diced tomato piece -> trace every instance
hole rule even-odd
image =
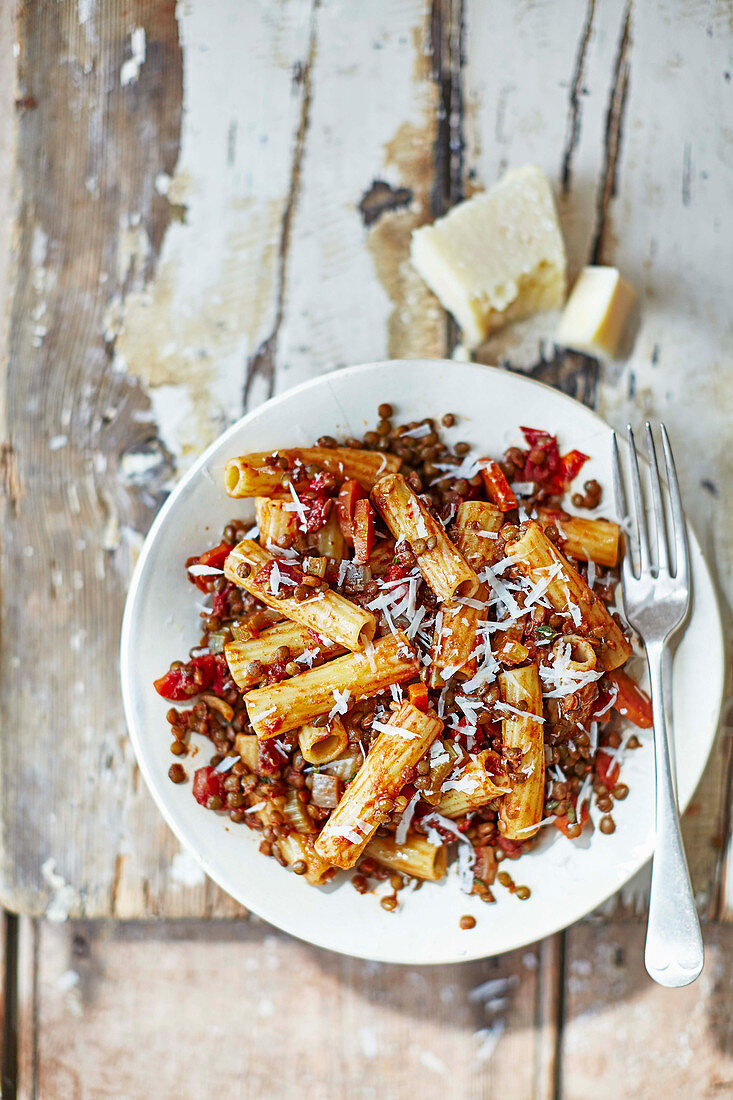
[[[562,495],[589,457],[578,450],[573,450],[561,458],[555,436],[543,430],[523,427],[521,429],[531,450],[527,453],[523,475],[524,480],[535,482],[552,495]],[[543,451],[543,461],[535,462],[531,457],[532,450],[540,446]]]
[[[515,841],[499,835],[497,839],[498,844],[507,854],[511,858],[515,858],[520,854],[523,841]]]
[[[337,504],[337,512],[339,524],[343,535],[348,545],[354,546],[354,539],[355,510],[358,501],[366,498],[367,494],[359,482],[350,478],[343,483],[339,493]]]
[[[568,836],[569,819],[566,813],[555,818],[554,825],[566,836]],[[581,829],[584,828],[590,819],[590,815],[587,802],[584,802],[581,809],[580,818],[579,822]],[[571,837],[569,839],[576,839]]]
[[[374,511],[367,498],[357,500],[354,508],[353,537],[353,543],[355,552],[354,559],[360,564],[366,564],[374,547],[375,540]]]
[[[488,464],[482,467],[480,472],[489,501],[503,511],[509,511],[517,507],[516,498],[502,470],[496,462],[485,459],[481,462],[488,462]]]
[[[225,677],[226,661],[221,657],[213,655],[203,655],[192,659],[180,668],[171,669],[154,682],[155,689],[164,698],[171,701],[181,702],[210,689],[216,692],[222,690]],[[199,682],[197,682],[195,675],[196,670],[200,670]]]
[[[599,780],[609,789],[613,788],[617,783],[619,776],[620,768],[618,762],[612,762],[612,755],[602,747],[598,749],[595,765],[596,774]]]
[[[384,576],[384,581],[389,582],[401,579],[406,579],[410,573],[410,569],[407,567],[402,565],[398,562],[393,562],[388,568]]]
[[[201,555],[196,563],[191,563],[218,569],[222,569],[225,561],[232,548],[229,544],[222,542],[219,545],[208,550]],[[192,576],[189,573],[189,579],[199,587],[201,591],[208,592],[208,587],[212,579],[212,575]]]
[[[199,804],[205,806],[210,797],[220,797],[224,803],[226,793],[223,786],[223,775],[215,771],[213,767],[209,765],[197,769],[194,773],[192,789],[193,795]]]
[[[282,661],[276,661],[267,667],[263,683],[266,685],[271,685],[280,682],[286,678],[286,662]]]
[[[259,569],[252,579],[254,585],[269,591],[271,575],[276,564],[280,575],[281,589],[277,594],[283,597],[291,595],[294,587],[302,583],[303,577],[303,572],[299,567],[279,559],[277,561],[273,560],[268,562]]]
[[[410,703],[417,709],[424,712],[428,710],[430,701],[427,685],[421,681],[408,686],[408,694]]]
[[[282,767],[287,761],[287,754],[280,749],[275,742],[275,739],[267,739],[258,743],[258,771],[261,775],[273,777],[278,776]]]
[[[589,457],[583,453],[577,450],[572,450],[561,457],[562,473],[565,488],[574,480]]]
[[[333,474],[328,471],[322,470],[311,479],[307,486],[308,489],[319,495],[327,495],[333,492],[336,482]]]
[[[617,694],[612,704],[613,708],[626,719],[639,728],[651,728],[653,724],[653,716],[651,702],[646,693],[621,668],[606,673],[606,680],[617,687]]]
[[[317,496],[310,504],[306,520],[306,532],[312,533],[322,529],[328,521],[332,504],[330,498]]]

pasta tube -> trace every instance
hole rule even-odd
[[[381,514],[394,537],[405,539],[412,545],[432,543],[432,548],[417,554],[417,565],[424,579],[442,602],[455,595],[471,597],[477,590],[479,582],[475,572],[445,533],[442,526],[430,514],[400,474],[388,474],[376,482],[371,494],[372,501]]]
[[[307,652],[315,659],[326,659],[344,653],[344,647],[314,634],[308,628],[288,619],[269,628],[257,636],[244,641],[233,641],[225,645],[224,651],[230,671],[240,690],[247,691],[265,678],[267,667],[277,660],[277,651],[285,645],[290,652],[289,660],[293,661]]]
[[[476,674],[477,666],[478,627],[486,618],[486,608],[474,605],[486,603],[489,595],[484,585],[480,585],[475,594],[475,603],[463,604],[451,601],[442,606],[442,617],[438,618],[431,651],[430,687],[443,687],[446,679],[443,675],[445,669],[466,680]],[[492,504],[475,501],[466,501],[459,506],[453,531],[454,542],[474,571],[493,561],[493,540],[484,535],[497,532],[503,523],[503,513]]]
[[[296,462],[316,465],[340,478],[357,480],[368,490],[382,474],[397,471],[401,465],[401,459],[379,452],[341,447],[327,448],[313,447],[280,449],[275,452],[255,452],[234,458],[226,464],[224,477],[225,487],[229,496],[237,498],[257,496],[271,496],[276,493],[287,494],[292,474],[292,468]],[[287,461],[288,467],[284,468],[275,461],[279,457]]]
[[[392,807],[404,784],[407,776],[442,730],[443,722],[433,714],[420,711],[409,702],[399,706],[373,744],[362,767],[327,821],[316,842],[316,852],[328,862],[345,869],[353,867],[384,818],[384,807]]]
[[[540,507],[538,521],[544,528],[552,524],[556,527],[563,542],[563,552],[578,560],[592,561],[598,565],[610,568],[616,566],[618,559],[620,528],[615,522],[603,519],[590,519],[578,516],[567,516],[559,519],[557,511]]]
[[[259,533],[259,538],[263,546],[272,545],[280,547],[290,547],[299,532],[298,519],[297,513],[289,508],[286,501],[273,499],[268,497],[257,497],[255,501],[256,517],[256,522]]]
[[[544,801],[545,771],[544,738],[542,719],[543,713],[542,693],[537,665],[531,664],[521,668],[502,672],[497,678],[503,703],[517,711],[523,711],[522,715],[510,712],[502,719],[504,751],[510,761],[509,792],[504,795],[499,810],[499,829],[508,840],[526,840],[535,834],[541,820]]]
[[[593,594],[586,583],[548,538],[536,522],[530,521],[520,538],[507,545],[507,553],[519,559],[518,564],[534,583],[547,583],[546,596],[557,611],[569,611],[577,616],[577,626],[584,622],[589,629],[600,628],[599,661],[604,670],[609,671],[623,665],[632,653],[632,647],[602,601]]]
[[[442,845],[438,846],[429,843],[425,837],[417,833],[408,833],[404,844],[398,844],[393,837],[374,837],[367,845],[364,853],[390,869],[428,881],[439,881],[445,873],[447,862],[447,848]]]
[[[298,733],[300,752],[307,762],[314,765],[320,765],[333,761],[340,756],[348,747],[348,736],[343,723],[338,716],[334,716],[333,720],[327,724],[322,726],[308,725],[302,726]]]
[[[349,650],[360,650],[373,638],[376,628],[376,621],[373,615],[333,591],[321,592],[301,602],[283,594],[293,591],[299,580],[292,581],[291,574],[303,579],[300,570],[279,560],[252,540],[244,539],[230,552],[224,564],[224,571],[227,579],[242,587],[266,604],[285,614],[284,615]],[[272,572],[265,580],[261,580],[264,567],[272,565]],[[274,585],[275,569],[282,580]],[[286,586],[285,581],[289,577],[291,582]]]
[[[470,756],[455,769],[443,784],[440,799],[437,806],[438,812],[444,817],[455,818],[478,808],[506,793],[510,789],[506,782],[499,784],[486,772],[486,763],[490,750],[485,750],[478,754]]]
[[[347,654],[310,671],[277,684],[250,691],[244,698],[251,724],[260,738],[269,738],[308,724],[313,718],[332,709],[337,698],[336,692],[354,700],[377,694],[392,685],[414,679],[419,673],[420,663],[408,642],[401,636],[388,635],[376,641],[367,652]]]
[[[310,885],[322,885],[336,873],[335,869],[317,855],[313,841],[311,837],[297,832],[280,838],[276,842],[280,854],[289,867],[301,860],[307,865],[303,876]]]

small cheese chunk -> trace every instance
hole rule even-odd
[[[593,355],[613,358],[617,353],[634,298],[634,290],[620,275],[617,269],[611,267],[589,266],[582,270],[574,286],[560,321],[555,338],[556,344]]]
[[[563,239],[548,179],[537,166],[529,166],[507,172],[493,188],[460,204],[432,225],[419,228],[412,235],[411,257],[418,272],[461,326],[464,346],[474,348],[504,324],[539,311],[563,306],[566,284],[566,257]]]

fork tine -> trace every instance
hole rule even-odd
[[[661,423],[661,434],[665,457],[666,470],[670,496],[675,552],[675,578],[689,585],[689,556],[686,525],[673,454],[665,425]]]
[[[650,564],[649,547],[645,514],[637,452],[633,433],[631,425],[627,425],[628,440],[631,456],[631,477],[638,542],[640,577],[650,571]]]
[[[650,422],[647,421],[645,427],[648,452],[651,471],[651,489],[656,530],[658,573],[669,572],[669,557],[665,516],[657,457],[653,434]]]
[[[621,523],[625,522],[629,516],[624,481],[621,467],[617,436],[615,430],[612,435],[612,460],[614,493],[616,513]],[[624,553],[622,559],[622,575],[625,586],[634,579],[632,559],[630,553]]]

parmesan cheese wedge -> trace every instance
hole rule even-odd
[[[529,166],[507,172],[493,188],[460,204],[432,225],[418,228],[412,235],[411,256],[415,268],[462,328],[464,346],[476,348],[491,332],[510,322],[543,310],[561,307],[566,295],[566,257],[563,239],[549,182],[539,167]]]
[[[574,286],[560,321],[555,338],[557,344],[592,355],[613,358],[618,350],[634,298],[634,290],[621,276],[615,267],[588,266],[582,270]]]

